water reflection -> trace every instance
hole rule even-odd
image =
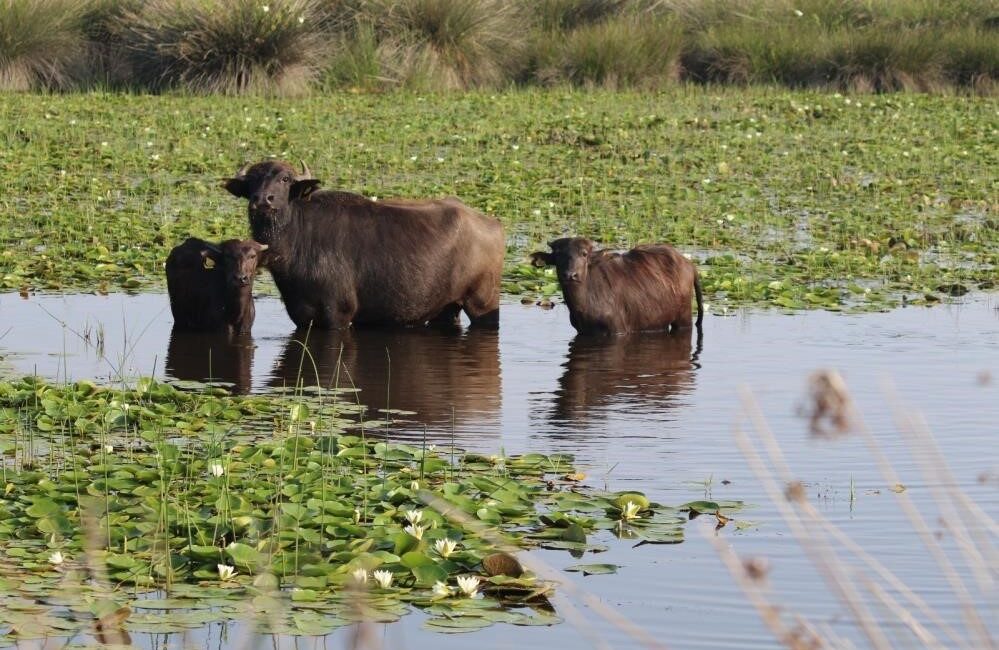
[[[474,329],[463,332],[443,331],[431,328],[296,332],[287,339],[268,380],[271,387],[306,385],[360,389],[360,402],[377,412],[387,408],[414,412],[413,419],[426,424],[450,423],[453,409],[455,420],[496,420],[501,402],[501,387],[498,332]]]
[[[183,380],[223,382],[232,384],[234,392],[242,394],[250,392],[252,381],[252,366],[254,347],[253,339],[248,335],[230,336],[226,333],[185,331],[173,327],[170,334],[166,358],[166,373],[174,378]]]
[[[615,407],[625,408],[631,414],[654,414],[657,420],[663,419],[663,411],[677,405],[677,397],[691,393],[695,384],[695,370],[700,367],[698,361],[703,342],[701,330],[697,332],[696,348],[692,349],[693,329],[676,333],[646,333],[621,336],[577,336],[570,342],[568,354],[555,396],[552,421],[568,423],[579,422]]]

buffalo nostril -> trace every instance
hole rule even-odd
[[[274,201],[275,197],[272,193],[266,196],[266,201],[268,205],[272,204]]]

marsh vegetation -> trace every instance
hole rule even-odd
[[[0,87],[23,90],[111,87],[145,91],[179,90],[198,93],[299,95],[322,88],[447,90],[506,87],[510,85],[569,85],[611,88],[661,88],[680,81],[781,84],[870,91],[963,89],[991,94],[999,74],[999,6],[992,0],[963,0],[941,3],[918,0],[799,0],[540,0],[406,0],[400,3],[377,0],[214,0],[205,3],[188,0],[90,0],[81,3],[58,0],[4,0],[0,17]]]

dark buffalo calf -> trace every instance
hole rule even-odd
[[[697,326],[701,326],[703,315],[701,284],[694,264],[671,246],[663,244],[638,246],[624,253],[619,253],[596,249],[593,240],[578,238],[561,238],[549,243],[552,252],[535,252],[530,256],[535,264],[555,266],[565,301],[569,309],[571,323],[578,332],[612,334],[638,331],[677,330],[692,327],[691,297],[695,294],[698,309]]]
[[[299,328],[341,329],[351,325],[421,325],[432,322],[455,326],[463,309],[474,325],[498,325],[500,283],[505,246],[502,225],[453,198],[434,200],[371,200],[353,193],[317,190],[319,183],[305,167],[301,174],[285,162],[267,161],[244,167],[224,185],[231,194],[247,199],[250,225],[254,239],[269,245],[268,266],[291,318]]]
[[[171,307],[177,329],[192,331],[227,331],[231,334],[245,334],[250,332],[255,315],[252,291],[254,276],[267,246],[252,240],[227,240],[217,245],[192,237],[173,249],[166,260],[166,274]]]

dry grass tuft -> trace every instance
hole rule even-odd
[[[195,93],[297,95],[307,92],[325,63],[329,40],[324,33],[316,0],[272,0],[268,5],[254,0],[151,0],[140,9],[127,12],[122,20],[122,35],[136,79],[141,85],[158,91],[176,88]]]

